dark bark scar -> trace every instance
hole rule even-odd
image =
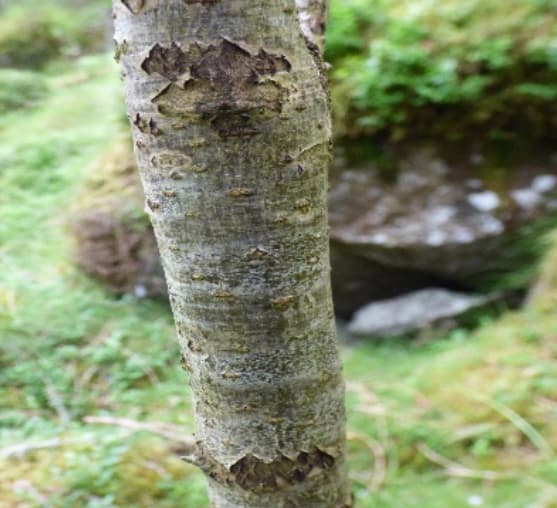
[[[239,45],[226,39],[222,39],[220,43],[203,48],[200,44],[194,43],[185,51],[174,41],[168,49],[157,43],[152,47],[147,57],[141,64],[142,69],[149,74],[158,73],[175,83],[178,77],[188,71],[192,79],[206,81],[211,83],[224,85],[232,82],[237,85],[256,84],[259,78],[265,75],[273,75],[281,71],[291,71],[291,65],[285,56],[269,54],[265,49],[261,48],[257,54],[253,55]]]
[[[284,484],[293,485],[301,483],[305,480],[311,471],[318,468],[324,470],[332,469],[336,459],[326,453],[317,449],[309,453],[305,452],[299,453],[295,461],[283,456],[270,463],[266,463],[249,454],[237,462],[229,470],[234,476],[237,484],[246,490],[254,492],[271,492],[281,489]]]
[[[238,486],[244,490],[259,494],[275,492],[284,489],[285,485],[293,486],[302,483],[310,476],[320,471],[325,474],[334,468],[336,461],[334,457],[317,448],[308,452],[302,451],[293,460],[281,454],[278,458],[270,462],[266,462],[250,454],[237,461],[228,469],[209,456],[198,442],[198,452],[194,462],[210,477],[219,483]]]
[[[122,3],[132,14],[137,15],[149,10],[156,8],[157,4],[159,0],[121,0]]]
[[[135,117],[133,119],[133,123],[141,132],[150,134],[154,136],[158,136],[162,134],[162,131],[158,127],[156,123],[152,117],[148,120],[142,117],[140,113],[136,113]]]
[[[151,99],[162,115],[185,118],[201,118],[209,121],[222,137],[255,135],[260,131],[256,127],[268,112],[281,111],[284,93],[283,86],[271,78],[278,73],[291,71],[291,64],[285,56],[272,54],[262,48],[252,54],[240,45],[223,38],[219,43],[204,47],[197,43],[191,44],[187,49],[183,49],[174,41],[168,48],[157,43],[153,46],[140,66],[148,75],[157,74],[167,79],[170,83]]]
[[[145,2],[145,0],[122,0],[122,2],[126,7],[128,10],[134,14],[138,14],[144,6]]]

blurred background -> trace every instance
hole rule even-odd
[[[332,0],[326,53],[332,89],[336,149],[331,175],[330,212],[334,296],[347,385],[349,466],[357,508],[557,507],[557,0]],[[162,272],[135,170],[119,72],[113,57],[109,0],[0,0],[0,507],[208,507],[202,474],[180,460],[182,435],[192,433],[192,415],[185,373],[181,370]]]

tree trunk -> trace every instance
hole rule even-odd
[[[137,158],[146,196],[146,206],[157,236],[185,366],[189,373],[194,401],[197,450],[192,458],[207,474],[213,507],[302,508],[338,508],[350,505],[344,460],[344,391],[336,340],[330,285],[326,198],[331,136],[327,87],[318,50],[302,36],[293,0],[114,0],[117,54],[121,58]]]

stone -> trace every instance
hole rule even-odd
[[[557,183],[557,176],[549,174],[542,174],[544,175],[539,175],[534,178],[531,186],[533,190],[539,193],[544,193],[548,192],[552,190],[556,187]]]
[[[409,293],[389,299],[374,302],[369,304],[357,311],[348,326],[348,330],[351,334],[375,337],[405,334],[437,324],[445,320],[454,319],[468,312],[482,307],[494,300],[496,296],[485,296],[471,295],[438,288],[428,288]]]
[[[116,138],[113,144],[94,162],[82,187],[78,192],[70,216],[69,228],[74,240],[74,255],[76,263],[83,271],[93,278],[101,282],[115,294],[132,293],[138,298],[146,297],[168,299],[168,294],[155,237],[150,224],[142,209],[144,200],[141,184],[134,160],[130,140],[126,137]]]
[[[501,203],[499,196],[495,192],[489,191],[484,191],[482,192],[472,193],[468,195],[467,202],[480,211],[487,212],[493,211],[499,207]]]

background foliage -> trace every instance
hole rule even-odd
[[[327,57],[333,64],[333,102],[337,119],[337,133],[354,136],[366,133],[387,135],[396,140],[406,136],[445,136],[451,139],[463,137],[472,129],[483,128],[492,137],[520,136],[526,133],[541,137],[553,137],[557,85],[557,3],[553,0],[447,0],[443,1],[417,0],[348,0],[332,2],[328,36]]]

